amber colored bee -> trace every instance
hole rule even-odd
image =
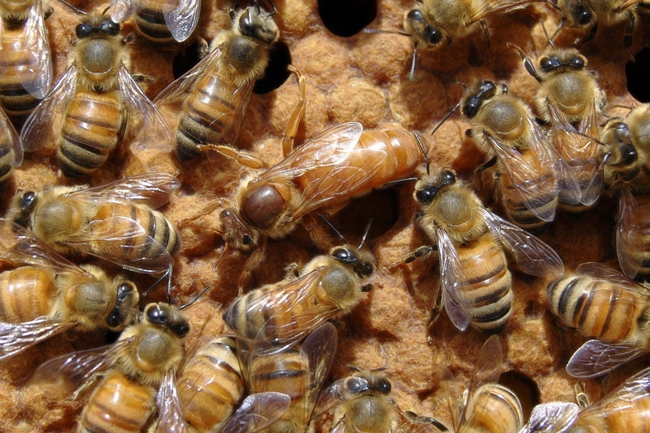
[[[23,157],[23,151],[20,139],[15,129],[7,117],[2,109],[0,109],[0,187],[6,184],[12,173],[13,168],[21,165]]]
[[[361,282],[373,273],[373,259],[371,255],[349,245],[333,247],[329,254],[317,256],[304,266],[297,276],[289,276],[280,282],[265,285],[235,299],[223,316],[224,320],[238,335],[248,339],[264,338],[277,343],[286,343],[299,340],[329,319],[342,316],[349,313],[360,302],[363,292],[368,290]]]
[[[188,39],[194,31],[199,21],[201,0],[163,0],[111,0],[109,11],[113,21],[120,23],[127,19],[135,12],[134,19],[140,34],[152,42],[167,43],[174,41],[182,42]]]
[[[576,271],[550,283],[547,288],[550,308],[565,326],[577,329],[581,334],[595,339],[587,342],[576,351],[567,365],[567,372],[574,377],[587,378],[600,376],[645,353],[650,349],[650,343],[648,330],[650,321],[650,291],[614,270],[600,263],[586,263],[579,266]]]
[[[181,186],[175,177],[162,173],[149,173],[127,178],[94,188],[57,186],[40,192],[29,191],[16,196],[8,215],[9,219],[29,229],[56,251],[63,254],[74,253],[96,256],[135,272],[155,274],[167,273],[171,276],[172,254],[180,248],[179,234],[173,224],[160,212],[153,210],[168,202],[170,194]]]
[[[458,329],[465,330],[470,323],[475,328],[488,331],[500,330],[506,323],[512,313],[512,279],[504,249],[509,250],[514,256],[520,269],[527,274],[538,276],[560,275],[564,272],[561,259],[547,244],[520,228],[502,219],[485,208],[472,190],[456,177],[456,173],[450,169],[441,168],[422,178],[415,185],[414,198],[423,208],[416,216],[416,222],[437,246],[421,246],[405,260],[409,262],[434,250],[438,249],[441,277],[442,296],[447,314]],[[438,311],[434,311],[433,319],[437,317]]]
[[[155,102],[158,106],[182,106],[182,112],[176,134],[176,154],[181,161],[191,160],[201,155],[206,148],[219,148],[229,156],[238,155],[238,151],[233,147],[244,119],[246,110],[255,82],[263,75],[269,60],[269,46],[279,39],[279,30],[273,19],[272,14],[263,11],[256,4],[239,11],[232,16],[233,29],[221,31],[212,42],[209,55],[190,71],[172,83],[156,97]],[[257,158],[251,157],[246,159],[250,165],[255,160],[255,168],[264,167],[263,163],[259,164]]]
[[[263,335],[254,340],[248,352],[242,352],[248,385],[252,392],[277,392],[285,394],[290,397],[291,403],[287,412],[278,421],[261,431],[268,433],[288,433],[313,432],[312,419],[319,412],[316,408],[322,389],[333,363],[337,347],[337,335],[334,326],[328,322],[311,332],[300,345],[295,344],[278,347],[268,342]]]
[[[157,149],[163,152],[170,152],[171,132],[163,116],[141,90],[129,72],[130,60],[123,41],[119,36],[120,26],[100,14],[86,17],[76,28],[77,41],[68,59],[68,68],[56,85],[27,120],[21,134],[25,151],[34,151],[49,146],[53,142],[57,144],[57,156],[60,168],[66,176],[90,176],[112,156],[121,161],[126,149],[122,142],[129,142],[129,151],[136,156],[141,152]]]
[[[603,178],[598,140],[600,136],[597,118],[606,102],[605,93],[601,90],[593,72],[587,70],[587,59],[574,48],[563,49],[553,48],[539,58],[539,72],[519,48],[514,47],[520,52],[527,70],[541,85],[535,97],[537,111],[541,118],[552,126],[553,145],[565,162],[567,179],[560,179],[562,186],[559,196],[560,203],[565,210],[572,212],[584,211],[595,203],[600,194]]]
[[[561,172],[562,168],[560,157],[550,144],[543,132],[533,119],[532,110],[520,99],[508,94],[508,88],[504,84],[499,87],[490,81],[480,81],[466,91],[461,101],[462,112],[470,119],[471,128],[467,132],[485,153],[496,155],[498,168],[498,189],[508,218],[517,225],[528,230],[539,228],[554,219],[559,189],[556,173]]]
[[[108,329],[119,332],[132,322],[136,315],[139,296],[136,285],[120,276],[111,279],[101,268],[91,265],[77,266],[57,254],[49,246],[21,227],[2,219],[3,243],[11,243],[3,257],[15,264],[24,266],[0,273],[0,360],[13,356],[47,338],[75,327],[79,329]]]
[[[533,410],[530,420],[520,433],[572,433],[595,432],[601,433],[642,432],[650,430],[650,418],[648,414],[650,410],[650,368],[646,368],[624,382],[604,398],[595,404],[582,408],[574,403],[564,402],[554,402],[537,405]]]
[[[29,0],[23,1],[1,0],[0,5],[0,105],[9,116],[21,123],[44,97],[49,91],[52,84],[52,64],[47,32],[44,21],[51,11],[44,7],[43,0]]]
[[[151,417],[157,405],[159,417],[157,432],[183,431],[186,427],[177,393],[175,373],[184,355],[182,340],[189,332],[189,320],[176,307],[163,303],[153,303],[147,305],[141,315],[139,323],[131,325],[124,330],[116,343],[104,347],[77,352],[55,358],[41,365],[32,380],[38,383],[60,377],[63,383],[78,389],[72,397],[76,398],[100,376],[104,377],[93,392],[81,415],[78,431],[86,433],[100,431],[112,433],[125,432],[139,432],[152,422]]]

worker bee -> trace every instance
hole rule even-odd
[[[598,402],[585,408],[569,402],[554,402],[538,405],[534,408],[528,423],[520,433],[577,433],[586,432],[615,433],[627,431],[641,432],[650,429],[650,420],[648,416],[650,409],[650,395],[648,391],[650,384],[650,368],[646,368],[624,382],[608,395]]]
[[[593,73],[586,69],[588,60],[574,48],[562,49],[554,48],[539,58],[539,73],[533,64],[519,48],[513,46],[521,55],[527,70],[541,85],[535,97],[536,108],[543,121],[551,124],[553,135],[553,145],[564,161],[567,167],[565,179],[560,179],[561,187],[559,201],[563,208],[571,212],[580,212],[593,205],[599,197],[603,180],[599,144],[600,133],[597,118],[606,102],[605,93],[601,90]]]
[[[235,299],[223,316],[224,320],[239,336],[249,339],[264,338],[275,343],[288,343],[299,340],[329,319],[342,316],[352,311],[362,299],[362,292],[370,290],[361,283],[373,273],[373,258],[371,254],[347,244],[332,248],[328,254],[315,257],[294,275],[289,275],[280,282],[265,285]]]
[[[109,432],[140,432],[150,423],[154,408],[158,407],[159,419],[156,432],[185,431],[180,428],[186,428],[177,392],[175,374],[184,354],[182,340],[189,332],[189,321],[178,308],[164,303],[151,303],[146,306],[138,323],[125,328],[117,342],[104,347],[77,352],[52,359],[41,365],[32,380],[38,383],[52,378],[61,379],[61,383],[76,390],[72,397],[76,398],[101,376],[102,380],[92,393],[81,415],[78,432],[104,431]]]
[[[209,55],[203,59],[190,71],[172,83],[156,97],[155,102],[160,107],[166,106],[179,107],[173,112],[178,112],[182,103],[182,112],[176,134],[176,154],[181,161],[191,160],[201,155],[206,148],[215,148],[227,153],[227,156],[238,155],[237,150],[233,148],[243,121],[247,105],[256,80],[263,75],[269,60],[269,46],[279,39],[279,30],[271,13],[263,12],[257,4],[241,10],[232,16],[232,29],[222,31],[212,42]],[[251,157],[247,161],[256,161],[255,169],[264,166],[257,158]]]
[[[0,323],[0,360],[10,357],[52,336],[75,327],[84,330],[101,328],[120,331],[132,322],[136,315],[139,295],[135,284],[121,277],[111,278],[101,269],[92,265],[77,266],[60,256],[42,241],[21,227],[2,219],[3,239],[4,249],[3,259],[21,267],[0,273]]]
[[[171,278],[172,262],[171,256],[180,246],[179,235],[171,222],[160,212],[153,210],[168,202],[170,194],[181,186],[175,177],[162,173],[150,173],[123,179],[95,188],[56,186],[38,193],[31,191],[16,195],[7,218],[29,229],[56,251],[63,254],[74,253],[96,256],[135,272],[154,274],[166,273]]]
[[[586,263],[579,266],[574,274],[569,274],[550,283],[547,288],[550,308],[565,326],[577,329],[583,335],[597,339],[588,341],[575,352],[567,366],[567,372],[574,377],[589,378],[600,376],[649,351],[650,343],[647,330],[650,319],[650,291],[607,266],[597,263]]]
[[[43,4],[43,0],[12,1],[8,0],[1,0],[0,5],[0,78],[0,106],[20,124],[49,91],[52,84],[53,70],[47,32],[44,22],[47,8]]]
[[[507,85],[496,86],[492,81],[480,81],[466,91],[461,101],[462,111],[470,120],[471,129],[467,129],[467,135],[471,136],[483,151],[489,154],[496,154],[498,166],[498,186],[503,204],[508,218],[520,227],[530,230],[538,228],[554,219],[559,187],[556,174],[562,170],[561,159],[534,120],[530,109],[522,100],[508,94]]]
[[[316,407],[325,381],[332,367],[337,347],[337,334],[333,324],[325,323],[311,332],[300,345],[295,344],[279,347],[271,343],[262,335],[253,341],[252,346],[247,346],[245,341],[240,340],[240,345],[247,349],[241,351],[240,356],[244,361],[248,386],[252,392],[277,392],[287,394],[291,400],[289,410],[275,423],[262,431],[266,433],[294,433],[312,431],[314,427],[310,425],[315,414],[320,412]]]
[[[134,19],[139,33],[149,41],[163,43],[168,43],[173,41],[182,42],[189,38],[197,26],[200,14],[200,0],[183,0],[179,1],[171,0],[160,1],[156,0],[112,0],[109,8],[112,21],[120,23],[127,19],[135,12]]]
[[[7,117],[2,109],[0,109],[0,187],[6,184],[12,173],[13,168],[21,165],[23,157],[23,152],[20,139],[15,129]]]
[[[77,42],[68,59],[68,68],[56,85],[29,117],[20,135],[26,151],[34,151],[49,146],[52,142],[57,143],[57,156],[60,168],[65,175],[70,177],[91,175],[106,162],[110,154],[117,148],[120,153],[115,159],[121,162],[124,149],[123,142],[130,142],[129,151],[136,156],[145,151],[158,150],[169,153],[171,138],[171,133],[164,117],[140,89],[129,72],[130,60],[119,36],[120,25],[101,15],[93,15],[83,20],[76,28]]]
[[[436,241],[436,246],[422,246],[406,258],[406,263],[425,255],[437,248],[440,262],[442,299],[449,318],[459,330],[465,330],[470,323],[475,328],[487,331],[499,330],[504,326],[512,313],[512,277],[509,270],[504,248],[513,254],[520,270],[530,275],[543,276],[561,275],[564,267],[559,256],[545,243],[518,227],[502,219],[485,208],[472,190],[456,177],[456,173],[452,169],[441,168],[422,178],[415,185],[414,199],[422,206],[422,211],[416,214],[416,222],[424,231],[430,239]],[[437,317],[438,311],[434,310],[432,321]]]

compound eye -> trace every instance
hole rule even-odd
[[[491,81],[484,81],[481,85],[481,93],[483,93],[485,98],[489,98],[493,97],[496,93],[496,85]]]
[[[389,394],[391,391],[391,386],[390,382],[386,380],[382,380],[378,385],[378,387],[377,387],[379,391],[385,394]]]
[[[336,259],[340,261],[345,262],[349,261],[351,255],[350,251],[344,248],[337,248],[332,252],[332,256]]]
[[[577,69],[582,69],[585,67],[585,63],[583,58],[581,57],[575,57],[571,59],[570,63],[569,63],[572,68]]]
[[[433,199],[435,195],[437,190],[434,190],[427,188],[419,190],[416,193],[416,198],[419,203],[426,204],[430,204]]]
[[[106,20],[101,23],[101,28],[100,26],[101,31],[113,36],[119,34],[120,29],[120,25],[110,20]]]
[[[442,181],[443,185],[447,185],[456,183],[456,178],[455,174],[449,171],[444,171],[442,177]]]
[[[356,379],[357,378],[354,378],[347,380],[346,384],[347,388],[347,390],[354,394],[358,393],[358,392],[364,388],[360,380]]]
[[[251,9],[249,8],[243,13],[242,13],[239,19],[238,27],[240,31],[243,35],[249,36],[253,36],[254,27],[253,18],[251,15]]]
[[[252,243],[252,239],[250,235],[246,234],[242,236],[242,245],[248,246],[249,245]]]
[[[29,191],[24,194],[20,202],[20,205],[22,209],[26,209],[30,207],[34,202],[36,196],[35,192],[31,191]]]
[[[540,68],[543,70],[548,70],[552,69],[553,65],[553,62],[547,57],[543,57],[540,61]]]
[[[92,25],[85,23],[83,23],[76,26],[76,36],[79,38],[83,38],[87,37],[92,33],[93,29]]]
[[[131,293],[136,289],[130,284],[126,283],[123,283],[118,286],[117,294],[118,292],[118,298],[122,298],[126,295],[127,295]]]
[[[356,267],[358,273],[362,276],[368,276],[372,274],[373,272],[373,266],[369,263],[363,263]]]
[[[469,98],[463,107],[463,114],[470,119],[475,117],[479,110],[481,103],[481,99],[476,96],[475,97]]]
[[[178,336],[179,338],[183,338],[189,333],[190,327],[189,329],[189,324],[182,322],[183,323],[179,323],[172,325],[170,325],[170,328],[174,334]]]
[[[590,23],[592,19],[592,15],[589,9],[588,9],[582,5],[576,9],[575,14],[578,23],[583,26],[588,24]]]
[[[150,307],[146,312],[147,318],[153,323],[162,324],[166,323],[167,320],[165,312],[157,305]]]
[[[440,43],[442,39],[442,35],[440,31],[433,27],[428,25],[427,28],[427,39],[430,44],[435,45]]]

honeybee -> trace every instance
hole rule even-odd
[[[134,20],[141,35],[152,42],[168,43],[174,40],[182,42],[188,39],[196,28],[200,14],[200,0],[111,0],[110,9],[110,15],[112,20],[118,23],[125,21],[135,12]]]
[[[141,90],[129,72],[130,62],[127,51],[123,47],[125,42],[119,38],[120,25],[101,15],[92,15],[84,19],[76,28],[77,42],[68,59],[68,68],[52,90],[28,118],[21,134],[24,150],[30,152],[57,143],[57,156],[60,168],[65,175],[70,177],[91,175],[106,162],[110,154],[117,148],[121,154],[115,157],[120,161],[125,150],[122,142],[130,142],[129,151],[136,156],[146,151],[170,152],[171,132],[163,116]]]
[[[448,370],[445,370],[446,376],[441,385],[446,389],[448,402],[452,411],[453,433],[517,433],[523,425],[523,411],[518,398],[510,389],[496,383],[503,369],[502,348],[498,336],[492,335],[484,344],[481,349],[472,376],[469,388],[463,392],[459,383]]]
[[[509,219],[520,227],[530,230],[538,228],[554,219],[559,187],[556,173],[561,172],[562,168],[560,157],[551,146],[543,132],[533,119],[531,110],[522,100],[508,94],[508,87],[504,84],[498,86],[490,81],[480,81],[466,91],[461,101],[462,112],[470,119],[471,128],[466,131],[485,153],[496,154],[498,165],[498,186],[504,208]]]
[[[210,54],[203,59],[190,71],[172,83],[156,97],[155,102],[160,107],[166,106],[179,107],[173,111],[178,112],[182,103],[182,112],[176,133],[176,154],[181,161],[191,160],[199,156],[208,148],[219,149],[228,156],[241,155],[234,147],[255,82],[263,75],[269,60],[269,46],[279,39],[279,30],[270,13],[262,11],[258,4],[239,11],[232,16],[232,29],[221,31],[211,43]],[[242,154],[239,158],[246,158],[248,164],[255,164],[255,168],[264,167],[263,162],[253,157],[247,157]]]
[[[520,433],[578,433],[590,431],[602,433],[615,433],[627,431],[641,432],[650,429],[650,395],[648,391],[650,384],[650,368],[646,368],[624,382],[612,392],[600,401],[583,409],[574,403],[564,402],[555,402],[537,405],[533,410],[528,424],[522,429]]]
[[[0,57],[2,61],[0,65],[0,106],[20,124],[49,91],[52,84],[52,64],[47,32],[44,22],[45,18],[52,10],[46,12],[42,0],[11,1],[4,0],[0,2]]]
[[[346,244],[332,248],[328,254],[315,257],[300,270],[297,276],[289,276],[280,282],[265,285],[235,299],[223,316],[224,321],[240,336],[249,339],[264,338],[275,343],[289,343],[299,340],[331,318],[342,316],[352,311],[362,299],[362,292],[370,290],[361,283],[373,273],[373,257],[368,253]]]
[[[109,329],[113,331],[121,331],[135,319],[139,297],[135,284],[120,276],[111,279],[102,269],[92,265],[77,266],[60,256],[47,245],[28,231],[2,219],[2,242],[5,251],[2,258],[22,267],[0,273],[0,343],[0,360],[13,356],[38,343],[57,334],[73,328],[83,329]]]
[[[181,186],[174,176],[162,173],[148,173],[126,178],[95,188],[56,186],[38,193],[31,191],[16,195],[8,216],[10,220],[29,229],[56,251],[63,254],[74,253],[96,256],[135,272],[154,274],[167,273],[170,278],[173,262],[171,256],[180,246],[180,239],[175,227],[162,213],[154,210],[169,201],[169,195]]]
[[[513,46],[521,55],[527,70],[541,85],[535,97],[537,112],[544,121],[551,124],[554,147],[565,162],[567,178],[561,180],[560,203],[564,209],[573,212],[583,211],[594,204],[600,195],[603,179],[598,141],[600,134],[597,118],[606,102],[605,93],[601,90],[593,73],[586,69],[588,60],[573,48],[562,49],[554,48],[539,58],[540,72],[536,70],[533,64],[519,48]]]
[[[563,325],[576,329],[583,335],[596,339],[588,341],[579,348],[571,358],[567,366],[567,372],[574,377],[589,378],[600,376],[649,351],[650,343],[647,330],[650,319],[650,291],[607,266],[597,263],[586,263],[579,266],[574,274],[569,274],[549,284],[547,289],[551,312],[560,318]]]
[[[263,335],[256,339],[248,351],[241,351],[246,367],[247,383],[252,392],[277,392],[287,394],[291,400],[289,410],[277,421],[262,431],[266,433],[286,433],[313,432],[312,419],[318,411],[316,407],[323,386],[332,366],[337,348],[337,334],[333,325],[328,322],[312,331],[299,346],[295,344],[279,347],[269,343]]]
[[[138,323],[125,328],[116,343],[104,347],[77,352],[52,359],[41,365],[32,380],[37,383],[53,378],[61,378],[63,383],[77,389],[72,397],[76,398],[101,376],[102,380],[92,393],[81,415],[78,432],[103,431],[107,432],[142,431],[148,423],[156,406],[160,415],[156,432],[184,431],[185,424],[176,389],[175,373],[184,353],[182,340],[189,332],[189,322],[186,316],[176,307],[163,303],[151,303],[146,306]]]
[[[2,109],[0,109],[0,187],[6,184],[12,173],[13,168],[21,165],[23,157],[23,152],[20,139],[15,129],[7,117]]]
[[[485,208],[472,190],[456,177],[455,171],[441,167],[419,180],[415,185],[414,198],[422,207],[422,211],[416,214],[416,222],[437,246],[422,246],[406,258],[406,263],[425,255],[437,248],[439,256],[442,297],[447,314],[456,327],[462,331],[470,324],[475,328],[486,331],[495,331],[504,327],[512,312],[512,277],[509,270],[504,248],[513,254],[520,270],[530,275],[543,276],[561,275],[564,267],[559,256],[547,244],[520,228],[502,219]],[[437,317],[438,311],[433,310],[432,321]]]

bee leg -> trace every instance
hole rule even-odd
[[[200,60],[207,56],[210,53],[209,44],[204,38],[198,36],[197,41],[197,48],[196,48],[198,59]]]
[[[524,62],[524,65],[528,73],[536,79],[540,83],[542,83],[542,79],[536,70],[532,62],[525,54],[522,49],[515,45],[508,43],[506,45],[519,53],[521,57]]]
[[[416,63],[417,53],[417,43],[414,44],[414,49],[412,59],[410,71],[409,76],[409,80],[413,82],[414,76]]]
[[[598,29],[599,25],[598,21],[594,21],[587,36],[585,37],[581,43],[585,43],[590,41],[594,39],[595,36]]]
[[[255,250],[252,253],[246,261],[242,272],[238,281],[238,296],[241,296],[244,292],[246,288],[250,288],[252,286],[254,270],[258,269],[263,261],[265,256],[267,238],[263,236],[263,240],[260,246]]]
[[[75,401],[85,392],[93,388],[96,381],[102,377],[102,374],[93,374],[92,376],[77,388],[71,396],[66,399],[66,401]]]
[[[575,384],[574,388],[576,395],[576,402],[577,400],[579,406],[583,409],[587,408],[589,406],[589,402],[584,388],[584,383],[580,382]]]
[[[404,263],[410,263],[417,259],[425,256],[429,254],[432,250],[437,250],[437,246],[433,245],[431,246],[423,246],[418,248],[407,256],[404,260]]]
[[[223,145],[206,145],[206,147],[214,150],[222,155],[234,160],[241,165],[254,169],[268,168],[267,167],[266,163],[261,159],[249,154],[229,146]]]
[[[286,131],[282,140],[282,144],[283,154],[285,158],[293,151],[294,141],[305,112],[307,103],[306,96],[306,80],[301,71],[292,65],[288,65],[288,70],[297,76],[299,88],[299,98],[298,102],[294,108],[289,119]]]
[[[485,47],[486,51],[490,49],[491,48],[491,44],[490,35],[489,29],[485,20],[481,20],[479,21],[482,31],[482,38],[485,44]]]
[[[437,294],[436,299],[432,307],[431,313],[427,325],[428,329],[430,329],[434,326],[436,322],[439,317],[444,305],[443,290],[439,286]]]

